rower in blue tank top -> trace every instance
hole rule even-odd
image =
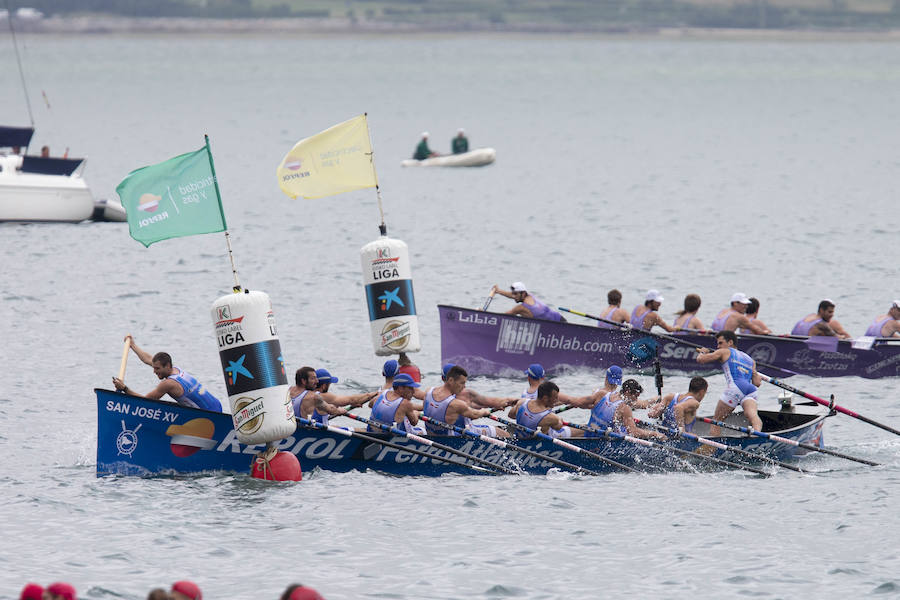
[[[517,305],[505,313],[523,317],[565,322],[565,319],[557,312],[528,292],[523,282],[514,282],[511,286],[511,291],[508,292],[494,285],[492,289],[492,293],[499,294],[517,301]]]
[[[696,413],[708,389],[708,382],[702,377],[695,377],[691,379],[687,393],[668,394],[647,412],[650,418],[661,418],[661,423],[663,427],[682,430],[688,432],[692,432],[696,421]]]
[[[196,378],[185,371],[173,366],[171,356],[164,352],[159,352],[152,356],[147,352],[138,347],[131,335],[127,335],[125,339],[141,361],[153,367],[154,372],[160,381],[156,388],[145,395],[141,395],[133,391],[121,380],[114,377],[113,382],[117,390],[136,396],[152,399],[158,399],[167,394],[180,405],[214,411],[222,413],[222,406],[219,400],[208,391]]]
[[[562,419],[552,412],[552,408],[560,402],[559,388],[554,382],[544,381],[537,387],[535,399],[523,398],[516,407],[511,408],[509,416],[514,417],[518,425],[533,430],[537,430],[556,438],[580,437],[581,430],[573,430],[563,424]],[[521,428],[515,428],[515,437],[521,438],[534,437],[532,434]]]
[[[761,380],[756,370],[755,362],[750,356],[736,348],[737,336],[733,331],[721,331],[716,334],[717,350],[712,351],[707,348],[699,348],[696,360],[701,364],[719,362],[725,375],[726,387],[715,411],[715,420],[722,421],[740,405],[751,426],[758,431],[762,431],[762,423],[758,415],[757,393]],[[709,434],[716,436],[721,433],[720,427],[712,426]]]
[[[425,395],[423,410],[424,415],[432,419],[445,423],[468,429],[487,435],[497,436],[499,430],[490,425],[472,425],[471,420],[487,416],[492,410],[488,408],[480,409],[474,408],[458,397],[464,392],[468,374],[460,365],[454,365],[446,370],[443,385],[429,389]],[[427,433],[435,435],[459,435],[454,431],[427,421],[425,425]]]
[[[393,377],[392,389],[384,390],[373,403],[370,419],[389,426],[396,425],[399,429],[411,433],[422,433],[415,426],[418,422],[418,414],[411,402],[415,388],[421,387],[409,374],[401,373]],[[372,425],[367,425],[367,431],[374,432],[382,430]]]

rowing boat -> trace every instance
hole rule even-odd
[[[694,334],[676,336],[688,343],[681,344],[669,339],[660,340],[644,331],[628,329],[607,329],[589,325],[524,318],[439,304],[442,363],[460,364],[472,375],[518,376],[532,363],[541,363],[547,373],[556,373],[575,368],[604,369],[613,364],[630,367],[639,371],[649,366],[648,350],[657,345],[661,366],[665,371],[699,375],[716,373],[721,370],[695,362],[696,351],[690,344],[697,344],[714,349],[717,343],[712,335]],[[882,338],[870,340],[863,347],[858,341],[788,336],[738,335],[738,347],[756,360],[758,369],[771,376],[784,378],[796,374],[825,377],[858,376],[871,379],[900,376],[900,339]]]
[[[401,161],[401,166],[406,167],[430,167],[434,166],[447,167],[472,167],[485,166],[494,162],[497,154],[493,148],[480,148],[465,153],[442,155],[429,158],[423,160],[409,159]]]
[[[216,472],[249,473],[255,454],[264,449],[263,445],[249,446],[239,443],[230,415],[96,389],[98,413],[97,475],[136,475],[143,476]],[[472,474],[472,470],[463,466],[465,459],[406,438],[387,434],[367,434],[400,446],[435,456],[431,458],[324,430],[298,427],[294,435],[278,441],[277,448],[297,454],[304,472],[320,469],[339,472],[371,470],[394,475],[436,476],[451,473]],[[692,470],[706,467],[704,463],[691,459],[686,462],[659,448],[649,448],[624,442],[599,438],[569,440],[578,446],[638,469],[653,471]],[[797,405],[790,410],[759,412],[766,430],[791,440],[821,446],[826,412]],[[557,467],[549,461],[519,453],[505,451],[481,440],[467,437],[430,436],[453,449],[496,463],[523,473],[544,474]],[[725,430],[726,435],[714,439],[735,448],[755,452],[780,460],[789,460],[805,451],[792,445],[757,437],[749,438]],[[595,471],[605,472],[615,468],[597,459],[559,447],[540,438],[516,441],[525,448]],[[680,439],[671,443],[682,449],[693,451],[698,447],[694,442]],[[715,457],[739,461],[743,459],[717,449]],[[747,425],[741,414],[729,416],[729,424]],[[697,423],[695,433],[703,436],[708,426]]]

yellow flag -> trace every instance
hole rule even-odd
[[[363,114],[332,127],[320,133],[300,141],[288,152],[277,169],[279,186],[283,192],[292,198],[302,197],[312,199],[354,190],[378,186],[374,166],[366,116]]]

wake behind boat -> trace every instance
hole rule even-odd
[[[458,154],[451,154],[436,156],[422,160],[408,159],[402,161],[400,166],[407,167],[414,167],[419,166],[428,167],[432,166],[449,167],[476,167],[489,165],[495,161],[496,153],[493,148],[482,148]]]
[[[240,444],[230,415],[96,389],[98,414],[97,475],[151,475],[214,472],[250,473],[252,460],[265,446]],[[401,447],[391,447],[329,431],[298,426],[294,434],[276,443],[277,449],[294,453],[307,473],[317,468],[329,471],[371,470],[396,475],[436,476],[450,473],[473,474],[473,463],[456,455],[401,436],[371,433],[366,435]],[[653,448],[602,438],[567,440],[578,446],[639,470],[666,471],[706,468],[706,461],[677,459],[664,448]],[[505,451],[492,444],[474,438],[453,436],[425,436],[453,449],[522,473],[544,474],[557,466],[553,462],[522,453]],[[821,446],[826,411],[799,406],[788,411],[760,411],[765,430],[797,442]],[[723,430],[726,434],[712,439],[738,449],[760,453],[778,460],[789,460],[806,452],[791,444],[757,437],[743,437],[739,434]],[[564,449],[538,437],[515,442],[524,448],[598,472],[608,472],[616,469],[596,458]],[[680,450],[695,451],[699,445],[691,441],[680,439],[669,443]],[[741,414],[730,416],[727,423],[744,427],[747,423]],[[740,460],[733,452],[717,450],[714,456],[728,460]],[[708,432],[708,426],[698,422],[694,432],[700,436]]]
[[[696,363],[696,351],[690,343],[715,348],[716,342],[712,335],[691,334],[674,336],[686,343],[658,339],[645,331],[630,329],[607,329],[589,325],[525,318],[446,305],[439,305],[442,362],[462,365],[471,375],[519,375],[530,363],[540,362],[548,372],[577,368],[604,369],[613,364],[628,365],[634,368],[651,367],[655,352],[648,351],[657,345],[662,369],[689,374],[711,374],[721,370]],[[858,376],[871,379],[900,376],[900,339],[876,338],[868,349],[855,347],[852,340],[826,339],[833,347],[824,350],[818,343],[822,339],[791,336],[738,335],[738,348],[751,356],[762,373],[782,378],[797,374],[824,377]]]

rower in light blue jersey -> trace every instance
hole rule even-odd
[[[736,348],[737,336],[733,331],[721,331],[716,334],[717,350],[713,351],[706,348],[698,348],[697,362],[702,363],[720,362],[725,375],[726,387],[715,411],[715,420],[722,421],[738,406],[742,406],[744,413],[752,428],[758,431],[762,431],[762,423],[758,415],[757,393],[761,380],[756,368],[755,362],[750,356]],[[715,436],[721,434],[720,427],[713,425],[710,430],[710,435]]]
[[[681,430],[692,433],[696,420],[696,414],[701,402],[705,396],[708,389],[708,382],[702,377],[695,377],[691,379],[687,393],[668,394],[647,412],[650,418],[660,418],[662,427]]]
[[[151,365],[160,382],[156,388],[145,395],[138,394],[132,390],[119,378],[113,377],[113,382],[117,390],[125,392],[126,394],[153,399],[159,399],[167,394],[180,405],[203,409],[222,413],[222,406],[219,400],[215,397],[193,376],[182,369],[173,366],[171,356],[164,352],[159,352],[152,356],[147,352],[139,348],[130,334],[125,338],[131,348],[144,364]]]

